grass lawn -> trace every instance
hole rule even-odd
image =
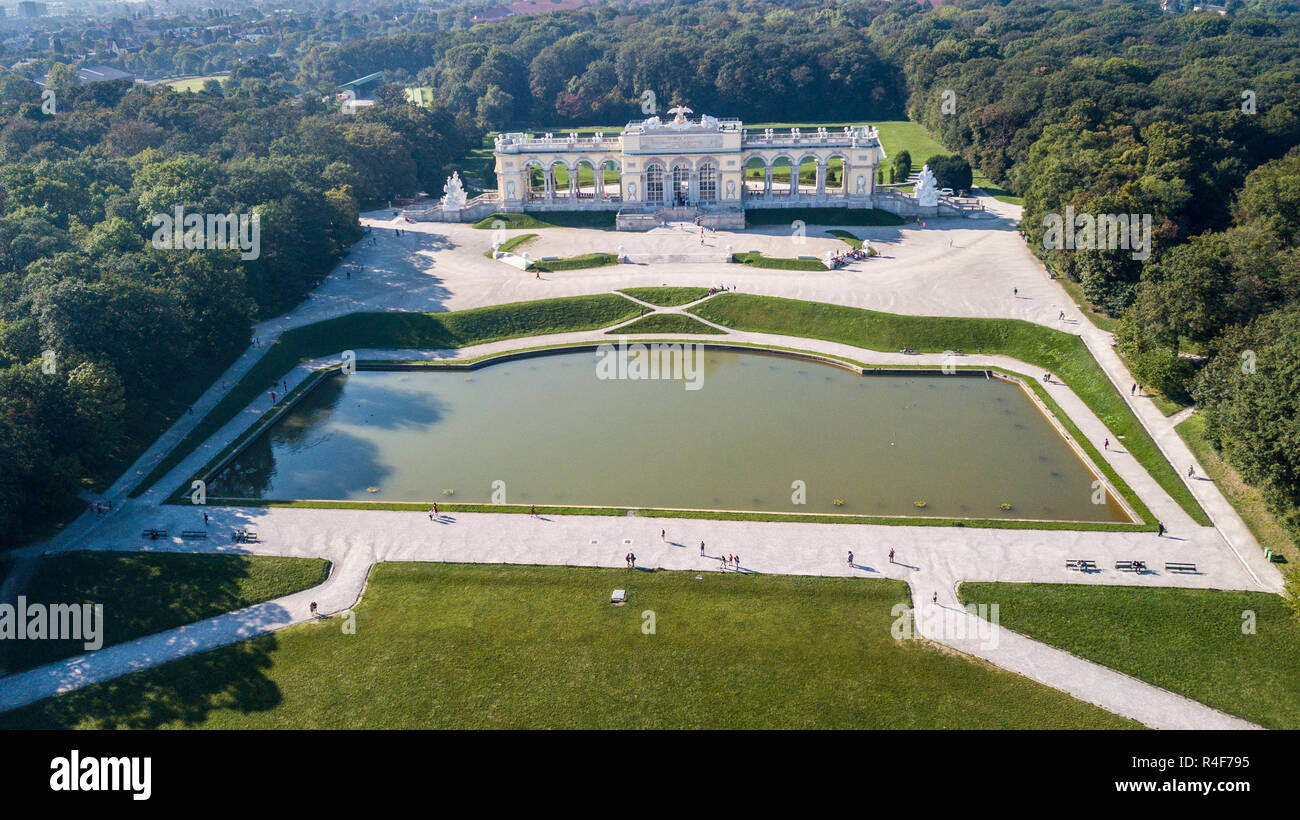
[[[632,319],[640,314],[644,308],[618,294],[599,294],[500,305],[455,312],[433,313],[393,312],[359,312],[296,328],[284,333],[222,400],[132,491],[132,497],[138,496],[178,464],[181,460],[300,362],[351,349],[448,349],[505,339],[562,332],[594,330]]]
[[[1205,419],[1195,412],[1175,428],[1204,470],[1241,516],[1262,547],[1270,548],[1286,557],[1291,565],[1300,564],[1300,547],[1277,521],[1269,510],[1261,492],[1255,487],[1245,482],[1237,472],[1205,438]]]
[[[703,287],[665,287],[656,287],[624,288],[620,292],[647,303],[659,306],[678,306],[699,300],[709,295],[709,288]]]
[[[198,92],[203,90],[204,83],[211,78],[220,81],[228,78],[229,74],[216,74],[166,81],[162,84],[167,86],[178,92]]]
[[[501,252],[511,252],[538,237],[540,235],[533,233],[525,233],[507,239],[498,246],[497,250]],[[490,247],[484,254],[489,259],[494,258],[493,251]]]
[[[103,646],[108,646],[204,619],[318,585],[325,580],[329,564],[326,560],[263,556],[156,553],[76,552],[42,558],[24,595],[31,603],[91,603],[103,605]],[[83,653],[84,640],[30,640],[6,642],[10,653],[6,659],[10,672],[31,668]]]
[[[840,239],[854,249],[861,249],[864,244],[864,240],[845,230],[839,229],[833,229],[825,232],[830,236]],[[877,251],[871,247],[869,256],[877,256]]]
[[[1067,651],[1272,729],[1300,729],[1300,627],[1283,598],[1265,593],[1083,585],[966,583],[959,590],[964,601],[999,604],[1000,624]],[[1255,612],[1257,634],[1243,634],[1244,611]]]
[[[880,140],[888,158],[882,167],[887,167],[895,156],[905,149],[910,154],[913,172],[918,171],[929,158],[937,154],[949,155],[955,153],[934,140],[922,124],[905,120],[874,123],[879,132]],[[996,185],[987,177],[973,169],[973,184],[983,189],[998,200],[1023,206],[1023,199]]]
[[[698,334],[716,334],[720,335],[724,333],[686,314],[656,313],[647,316],[630,324],[617,329],[605,331],[609,334],[628,335],[636,333],[675,333]]]
[[[749,225],[790,225],[796,220],[802,220],[808,225],[851,226],[895,226],[904,224],[904,219],[892,213],[878,209],[832,208],[774,208],[770,209],[753,209],[746,212],[746,220]]]
[[[529,264],[526,270],[532,271],[553,272],[599,267],[618,264],[618,258],[617,254],[594,252],[572,257],[553,259],[540,259]]]
[[[473,228],[494,230],[498,228],[513,229],[540,229],[561,227],[578,228],[593,228],[614,229],[616,212],[610,211],[584,212],[580,211],[558,211],[545,213],[538,216],[525,213],[499,213],[490,215],[473,224]]]
[[[356,634],[343,634],[339,618],[302,626],[143,672],[0,715],[1,727],[388,728],[1122,728],[1136,725],[1044,686],[922,642],[891,637],[892,606],[909,602],[906,586],[897,581],[703,573],[553,567],[393,563],[377,565],[356,614]],[[614,587],[628,589],[630,606],[614,607],[607,602]],[[645,611],[653,611],[655,634],[643,634]]]
[[[759,252],[732,253],[732,261],[738,263],[761,268],[812,271],[827,271],[826,265],[816,259],[773,257],[768,257]]]
[[[940,353],[949,349],[1007,355],[1036,366],[1061,378],[1093,411],[1155,479],[1199,524],[1209,525],[1209,519],[1078,337],[1020,320],[906,316],[813,302],[724,292],[690,311],[718,325],[739,330],[782,334],[840,342],[871,350],[894,351],[909,347],[925,353]],[[1097,456],[1089,441],[1079,438],[1100,468],[1107,471],[1109,465]],[[1108,470],[1113,483],[1117,477]],[[1135,504],[1140,515],[1143,507]]]

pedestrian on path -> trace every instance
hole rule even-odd
[[[1104,439],[1104,449],[1108,451],[1109,445],[1109,441],[1108,437]]]
[[[701,540],[700,545],[700,555],[702,558],[705,554],[705,542]]]
[[[666,531],[665,529],[661,529],[661,539],[662,541],[666,541]]]
[[[530,517],[537,517],[535,505],[530,506]]]
[[[203,514],[203,519],[205,527],[209,524],[209,516],[205,511]]]
[[[1158,537],[1162,537],[1166,531],[1162,522],[1157,522],[1158,526]]]
[[[737,572],[741,568],[739,555],[735,555],[733,558],[734,566]]]
[[[318,606],[317,602],[313,601],[310,604],[310,612],[313,617],[317,617],[318,611]]]
[[[432,509],[435,517],[440,517],[440,514],[437,503],[435,502]]]
[[[1136,394],[1137,386],[1134,382],[1131,388],[1131,396]]]
[[[932,603],[938,604],[937,603],[937,591],[933,593],[932,599]]]
[[[1018,297],[1018,286],[1017,288],[1013,288],[1013,297],[1019,298]]]
[[[854,555],[852,551],[848,551],[847,562],[849,566],[854,566]]]
[[[428,517],[430,521],[433,521],[435,516],[434,513],[433,509],[431,508],[428,513]]]
[[[1064,313],[1062,310],[1058,318],[1058,321],[1063,321],[1065,317]]]
[[[889,552],[889,563],[895,563],[895,551],[892,547]]]
[[[1193,478],[1195,474],[1194,465],[1189,465],[1187,474],[1189,478]]]

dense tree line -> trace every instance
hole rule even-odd
[[[258,80],[229,82],[220,94],[190,94],[120,82],[56,86],[56,114],[42,114],[38,88],[0,82],[0,418],[0,542],[13,543],[67,510],[86,483],[113,475],[159,432],[162,416],[183,411],[188,400],[249,344],[251,323],[291,308],[360,236],[357,212],[365,204],[430,188],[467,143],[446,112],[399,104],[373,106],[355,119],[345,118],[311,94],[295,101]],[[173,214],[178,207],[188,214],[258,214],[260,255],[246,260],[234,249],[169,250],[155,246],[155,214]]]

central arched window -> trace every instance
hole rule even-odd
[[[684,165],[677,165],[672,168],[673,205],[684,204],[688,204],[690,197],[690,168]]]

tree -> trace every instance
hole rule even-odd
[[[929,158],[926,164],[935,176],[939,188],[950,188],[956,190],[967,190],[971,188],[973,174],[969,162],[959,155],[936,155]]]
[[[912,159],[910,153],[904,149],[895,154],[890,169],[890,182],[897,180],[903,181],[907,179],[911,173],[912,169]]]

